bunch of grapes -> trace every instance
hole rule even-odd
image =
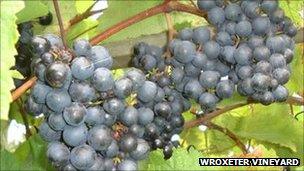
[[[18,31],[20,35],[20,36],[17,43],[16,42],[17,55],[15,55],[15,66],[10,69],[16,70],[20,72],[24,78],[25,79],[20,79],[14,78],[14,82],[16,87],[18,87],[24,83],[27,77],[28,78],[32,73],[31,68],[32,58],[36,58],[33,53],[32,50],[31,45],[31,41],[33,37],[33,21],[30,21],[18,24]],[[39,22],[39,24],[44,25],[49,25],[52,21],[52,14],[50,11],[46,16],[42,16],[38,18]]]

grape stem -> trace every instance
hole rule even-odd
[[[248,153],[248,149],[247,151],[246,147],[241,141],[232,131],[227,128],[225,128],[221,126],[211,122],[206,122],[204,125],[211,129],[213,129],[221,132],[226,135],[234,141],[237,146],[241,149],[244,155]]]
[[[219,109],[207,114],[200,118],[189,121],[185,123],[184,128],[188,129],[193,127],[198,126],[205,123],[205,122],[209,121],[214,118],[222,114],[235,109],[241,107],[252,104],[257,103],[251,99],[249,97],[246,102],[242,102],[228,106],[225,107],[221,109]],[[297,105],[300,106],[304,105],[304,99],[302,98],[295,97],[289,96],[285,103],[293,105]]]
[[[15,101],[17,99],[30,88],[34,85],[37,79],[37,77],[33,76],[35,77],[33,77],[24,83],[22,85],[12,92],[12,100]]]
[[[58,22],[60,30],[61,37],[63,44],[66,49],[68,49],[67,42],[66,43],[65,33],[62,20],[59,7],[58,0],[53,0],[53,3],[55,10]]]
[[[177,1],[167,0],[161,4],[153,7],[137,14],[129,18],[114,25],[103,32],[97,35],[90,40],[90,43],[93,45],[99,44],[100,42],[104,40],[123,29],[131,25],[150,17],[161,13],[169,13],[173,11],[178,11],[190,13],[196,15],[203,17],[206,17],[206,12],[202,11],[195,7],[188,5],[183,4]]]

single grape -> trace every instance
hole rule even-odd
[[[139,124],[143,125],[144,126],[152,122],[154,118],[154,112],[149,108],[141,107],[143,108],[139,108],[138,111],[138,120]]]
[[[271,55],[269,59],[269,62],[273,68],[282,68],[286,67],[286,63],[285,59],[283,55],[278,53],[275,53]]]
[[[216,89],[216,95],[221,98],[223,99],[226,98],[230,98],[232,95],[234,91],[234,84],[232,82],[227,80],[228,81],[221,81],[217,84]]]
[[[266,34],[268,31],[269,33],[271,23],[270,22],[269,18],[267,17],[258,17],[254,19],[252,23],[253,32],[257,35],[261,35],[262,36]]]
[[[96,95],[97,93],[95,89],[89,84],[85,82],[76,82],[76,81],[72,83],[69,88],[69,93],[71,97],[74,102],[87,103],[92,101],[96,99]]]
[[[278,87],[273,91],[273,95],[276,101],[281,102],[283,102],[287,100],[288,96],[289,92],[288,94],[288,89],[287,89],[283,86],[282,85],[278,85]]]
[[[50,142],[60,140],[61,136],[61,131],[56,131],[51,128],[48,124],[48,123],[44,121],[39,127],[39,134],[44,141]]]
[[[118,155],[119,151],[119,147],[116,140],[112,140],[112,141],[109,147],[107,148],[105,153],[107,157],[112,158]]]
[[[149,81],[145,81],[145,82],[142,87],[138,90],[137,96],[141,101],[146,102],[152,101],[155,97],[157,93],[157,85],[153,82]]]
[[[88,40],[84,39],[78,39],[74,41],[73,45],[73,49],[76,55],[79,56],[83,56],[87,57],[91,55],[91,50],[92,48]]]
[[[214,71],[204,71],[206,72],[202,72],[199,78],[199,81],[203,87],[207,89],[211,88],[215,88],[220,79],[220,74],[218,72]]]
[[[204,52],[209,59],[213,59],[217,58],[220,53],[221,49],[220,45],[214,41],[209,41],[205,43],[204,48]]]
[[[40,103],[44,104],[46,99],[47,94],[52,90],[52,88],[40,82],[37,82],[34,86],[31,91],[31,95],[36,103]]]
[[[92,76],[94,72],[94,66],[92,62],[88,59],[84,57],[77,57],[72,61],[71,68],[72,75],[77,79],[81,80],[85,80]]]
[[[255,48],[253,52],[253,56],[256,61],[267,60],[268,60],[271,54],[269,49],[265,46],[259,46]]]
[[[220,33],[219,31],[216,37],[216,42],[222,46],[231,45],[233,45],[233,41],[230,35],[229,34],[229,33],[221,31]]]
[[[78,126],[84,123],[85,118],[87,111],[84,105],[80,103],[74,102],[70,105],[71,106],[66,107],[63,112],[63,116],[67,124],[74,126]]]
[[[224,46],[221,51],[220,55],[223,59],[224,60],[229,63],[234,64],[235,64],[234,53],[236,49],[234,46]]]
[[[66,126],[63,131],[63,139],[66,144],[73,147],[78,146],[85,143],[86,142],[86,138],[88,134],[88,130],[85,124],[82,124],[78,126]]]
[[[197,100],[201,94],[205,91],[203,87],[202,87],[197,79],[192,79],[192,80],[185,84],[184,91],[184,92],[186,96],[191,98],[195,100]]]
[[[117,169],[119,170],[130,171],[137,170],[138,168],[137,163],[132,160],[126,160],[122,161],[122,162],[118,164]]]
[[[70,158],[71,164],[75,167],[80,170],[83,170],[88,169],[94,165],[94,162],[96,157],[96,153],[94,149],[90,146],[85,144],[83,145],[82,145],[75,147],[71,150]]]
[[[208,109],[206,110],[211,109],[211,110],[214,109],[216,106],[217,101],[218,103],[218,98],[214,95],[210,93],[206,93],[208,92],[204,93],[200,96],[199,101],[199,103],[203,109]]]
[[[137,124],[138,118],[139,113],[138,113],[137,109],[132,106],[128,106],[123,113],[121,113],[119,117],[121,122],[125,125],[128,126],[130,126],[134,124]]]
[[[42,63],[46,66],[50,65],[50,64],[54,63],[55,60],[53,54],[52,54],[48,52],[44,53],[43,53],[40,58],[41,58]]]
[[[67,146],[66,147],[63,143],[57,142],[52,142],[48,145],[47,150],[47,155],[48,159],[52,162],[53,165],[58,167],[67,164],[69,161],[70,152]]]
[[[115,81],[114,88],[113,90],[115,95],[119,98],[122,98],[123,99],[127,97],[131,94],[133,88],[133,84],[131,80],[131,79],[125,77],[120,79],[119,79]]]
[[[208,19],[210,23],[216,26],[220,25],[221,24],[225,21],[225,13],[223,9],[218,7],[216,7],[212,8],[209,12],[208,10]]]
[[[215,7],[216,7],[216,2],[213,0],[198,0],[197,3],[198,6],[200,10],[207,10],[207,11]]]
[[[101,150],[105,150],[110,146],[113,139],[111,136],[110,130],[107,126],[103,125],[99,125],[92,127],[89,131],[87,138],[87,140],[88,144],[96,150],[100,151]]]
[[[132,136],[134,135],[126,134],[128,135],[124,135],[121,139],[119,143],[119,146],[120,150],[124,151],[125,152],[130,152],[134,151],[137,147],[138,143],[136,137]]]
[[[235,29],[237,35],[241,37],[246,37],[250,36],[250,35],[252,32],[252,27],[250,22],[245,20],[246,21],[240,21],[240,22],[236,24]]]
[[[178,68],[174,68],[172,71],[171,77],[171,81],[174,83],[180,83],[184,77],[185,74],[183,69]]]
[[[26,101],[26,105],[25,108],[30,115],[35,116],[39,116],[42,112],[43,104],[36,103],[32,96],[29,96]]]
[[[70,71],[69,67],[65,64],[61,62],[55,62],[51,64],[46,68],[45,74],[45,78],[49,85],[56,88],[62,87],[64,85],[65,81],[67,78]]]
[[[210,40],[210,29],[209,31],[208,27],[204,26],[202,26],[195,28],[193,31],[193,38],[192,36],[193,41],[195,44],[199,44],[201,45],[205,43]]]
[[[63,111],[65,107],[69,106],[71,103],[71,98],[66,90],[60,90],[54,89],[47,94],[46,99],[46,103],[48,107],[52,110],[56,112],[61,112]]]
[[[52,23],[53,17],[53,16],[51,12],[50,11],[47,15],[39,17],[39,24],[43,25],[44,26],[50,25]]]
[[[253,69],[250,65],[247,65],[243,66],[239,66],[241,67],[237,70],[237,74],[240,79],[245,80],[243,79],[249,78],[253,76]]]
[[[102,67],[110,69],[111,68],[113,63],[113,59],[108,51],[105,47],[96,45],[98,46],[93,46],[91,50],[91,55],[87,57],[89,57],[93,63],[95,68],[102,68]]]
[[[261,73],[255,73],[252,78],[252,87],[257,91],[263,91],[267,90],[270,85],[271,79],[268,75],[265,75]]]
[[[193,56],[196,52],[196,49],[195,44],[189,41],[182,41],[181,43],[177,45],[174,49],[174,58],[180,62],[185,64],[191,62],[193,58]]]
[[[90,126],[93,126],[103,124],[105,121],[105,113],[103,109],[99,106],[94,106],[92,107],[88,107],[87,110],[87,114],[85,118],[85,123]]]
[[[235,50],[234,54],[234,58],[237,63],[241,65],[249,65],[251,61],[252,57],[252,50],[246,45],[242,45],[244,46],[240,46]]]
[[[160,102],[162,103],[157,103],[154,107],[154,111],[156,115],[161,116],[165,118],[169,118],[171,114],[171,108],[169,104],[170,103],[164,102]]]
[[[278,68],[274,70],[273,73],[273,78],[275,78],[278,82],[279,84],[283,85],[287,83],[289,79],[290,75],[290,73],[287,69],[283,68]]]
[[[178,34],[178,37],[182,40],[191,40],[192,39],[193,31],[191,28],[185,28],[181,30],[180,30]]]
[[[51,128],[57,131],[63,130],[66,125],[66,123],[61,113],[57,114],[58,113],[52,113],[48,118],[48,123]]]
[[[128,72],[127,70],[126,77],[129,78],[131,80],[132,80],[133,85],[133,89],[136,90],[137,90],[143,85],[145,81],[145,77],[144,73],[140,70],[135,68],[130,69]]]
[[[51,47],[50,42],[48,40],[41,36],[34,36],[32,39],[31,46],[32,44],[33,52],[40,56],[41,55],[44,53],[49,51]]]
[[[114,79],[112,74],[110,70],[106,68],[99,68],[94,71],[91,81],[94,87],[99,91],[107,91],[113,88],[114,84]]]
[[[94,171],[98,171],[106,169],[105,168],[105,166],[103,158],[101,156],[97,155],[94,161],[93,167],[92,165],[88,170]]]
[[[150,151],[150,147],[148,143],[143,139],[137,139],[137,142],[138,144],[135,150],[130,153],[130,155],[133,159],[137,161],[140,160],[146,159],[148,156]]]
[[[112,115],[117,115],[121,113],[125,110],[125,104],[120,99],[116,98],[113,98],[109,99],[103,103],[103,107],[105,111]]]
[[[227,5],[225,9],[225,17],[230,20],[234,21],[238,21],[238,19],[239,19],[242,12],[240,7],[239,5],[235,3],[230,3],[232,4]]]
[[[197,52],[194,56],[194,57],[191,63],[192,63],[192,65],[198,68],[202,68],[204,66],[204,62],[205,64],[207,60],[207,56],[203,53]]]

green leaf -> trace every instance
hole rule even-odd
[[[37,18],[41,16],[47,15],[49,11],[47,6],[40,2],[41,1],[34,0],[36,1],[30,0],[26,0],[28,1],[24,1],[25,5],[25,8],[24,8],[19,12],[16,14],[17,18],[17,21],[16,21],[18,24],[24,22],[30,21]]]
[[[99,19],[100,23],[97,29],[97,34],[104,31],[109,28],[115,24],[128,18],[138,13],[150,8],[163,2],[164,1],[142,1],[138,0],[128,1],[119,0],[115,1],[108,1],[108,8],[104,12],[104,13]],[[163,13],[150,17],[137,23],[130,26],[117,33],[103,42],[106,43],[116,41],[124,40],[138,37],[144,35],[148,35],[155,34],[163,32],[167,30],[167,25],[166,20]],[[190,27],[190,26],[202,24],[203,20],[199,17],[192,15],[184,13],[171,13],[173,20],[175,26],[181,24],[183,28],[184,26]],[[188,24],[183,24],[186,22]]]
[[[303,11],[304,2],[302,1],[285,0],[279,1],[279,5],[284,11],[286,16],[290,17],[295,24],[299,27],[303,26],[304,22],[303,14],[300,14],[304,12]]]
[[[89,32],[87,32],[86,31],[91,29],[92,28],[96,27],[98,24],[99,23],[95,20],[90,19],[86,19],[71,27],[69,32],[68,33],[66,37],[67,40],[69,45],[71,46],[73,41],[76,37],[86,38],[87,40],[89,37]],[[85,31],[86,33],[84,33]]]
[[[11,74],[13,78],[22,79],[24,79],[23,75],[18,71],[16,70],[10,70]]]
[[[22,166],[19,160],[16,159],[15,155],[11,153],[6,150],[1,148],[0,156],[1,160],[0,170],[19,170],[23,167]]]
[[[199,166],[198,162],[198,158],[203,156],[202,155],[202,154],[192,148],[190,148],[189,153],[186,149],[178,148],[179,149],[175,149],[171,158],[167,160],[164,160],[163,157],[162,150],[158,150],[151,152],[148,158],[140,163],[140,170],[200,170],[203,168]]]
[[[34,134],[36,135],[31,136],[28,140],[17,149],[14,154],[16,156],[17,160],[22,161],[22,168],[25,170],[54,170],[54,169],[49,162],[46,155],[47,145],[47,143],[40,138],[39,134]]]
[[[1,119],[7,120],[8,118],[9,103],[12,101],[10,89],[11,91],[14,87],[14,82],[13,84],[12,74],[10,71],[10,67],[14,66],[15,62],[14,56],[17,52],[15,48],[15,44],[18,38],[18,34],[17,27],[15,23],[17,18],[14,14],[23,8],[23,1],[2,1],[1,4],[1,48],[1,59],[0,63],[1,63],[0,71],[1,79],[1,99],[0,97],[1,105]]]
[[[303,85],[304,79],[304,70],[303,66],[304,62],[304,53],[303,48],[304,50],[304,45],[302,44],[297,44],[295,50],[295,52],[293,60],[291,64],[291,69],[292,73],[291,74],[290,79],[286,85],[286,86],[290,92],[290,94],[293,94],[294,92],[298,93],[299,92],[303,92],[304,90],[304,83]]]
[[[181,138],[181,143],[182,147],[187,147],[191,145],[193,145],[196,149],[201,150],[205,149],[207,144],[206,141],[207,141],[205,132],[202,132],[198,127],[194,127],[196,128],[186,129],[182,132],[180,136]]]
[[[87,0],[85,1],[76,1],[75,3],[76,9],[78,13],[82,13],[86,11],[94,2],[93,0]]]
[[[246,138],[258,140],[281,145],[281,146],[286,147],[296,152],[298,144],[303,144],[302,137],[303,139],[303,126],[299,125],[301,124],[295,120],[291,114],[290,116],[288,109],[289,109],[288,105],[280,104],[273,104],[269,106],[254,105],[253,113],[243,117],[238,127],[234,129],[237,135]]]

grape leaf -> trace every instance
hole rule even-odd
[[[147,9],[159,4],[163,1],[141,1],[137,0],[131,1],[125,1],[119,0],[121,1],[108,1],[108,8],[104,12],[104,13],[99,19],[100,23],[97,29],[98,32],[102,32],[115,24],[132,16]],[[138,37],[142,35],[148,35],[155,34],[163,32],[167,30],[167,25],[166,20],[163,14],[159,14],[148,18],[138,23],[132,25],[117,33],[103,42],[108,43],[114,41],[124,40],[126,39]],[[203,20],[199,17],[192,15],[184,13],[171,13],[175,26],[176,25],[187,22],[187,24],[182,26],[198,25],[202,24]]]
[[[75,4],[77,12],[80,13],[84,12],[95,2],[92,0],[88,0],[84,1],[76,1]]]
[[[304,62],[304,53],[303,48],[304,50],[304,45],[302,44],[297,44],[296,49],[295,47],[295,52],[293,60],[291,64],[291,74],[290,79],[286,85],[291,95],[295,92],[297,93],[302,92],[304,91],[304,70],[303,66]]]
[[[8,118],[9,103],[12,101],[10,90],[14,88],[14,85],[12,77],[12,72],[10,71],[10,67],[14,66],[15,62],[14,56],[17,52],[15,48],[15,44],[18,38],[18,34],[17,27],[15,23],[17,18],[14,14],[23,8],[25,2],[21,1],[2,1],[1,4],[1,68],[0,66],[1,74],[1,119],[7,120]]]
[[[47,143],[40,138],[39,134],[36,134],[32,136],[15,151],[14,154],[16,156],[17,160],[22,161],[22,168],[26,170],[54,170],[54,169],[49,162],[47,157],[46,154],[47,147]]]
[[[17,18],[17,24],[24,22],[30,21],[37,18],[41,16],[47,15],[49,11],[47,6],[40,2],[41,1],[34,0],[36,1],[30,0],[26,0],[28,1],[24,1],[25,5],[25,8],[24,8],[16,14]],[[36,10],[33,10],[34,9]]]
[[[0,170],[19,170],[23,167],[22,166],[19,160],[16,159],[15,155],[11,153],[4,149],[1,149],[0,155],[1,161]]]
[[[282,0],[284,1],[279,1],[279,5],[284,11],[286,16],[290,17],[297,27],[303,26],[304,22],[304,17],[303,10],[304,2],[302,1]]]
[[[303,144],[303,131],[301,135],[301,130],[303,130],[303,124],[302,126],[294,119],[292,115],[289,114],[288,109],[289,109],[288,105],[280,104],[273,104],[267,107],[260,105],[254,105],[253,113],[243,117],[238,126],[233,130],[238,136],[246,138],[254,139],[271,143],[278,144],[284,147],[286,147],[296,152],[298,144]]]

